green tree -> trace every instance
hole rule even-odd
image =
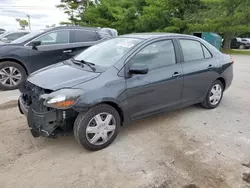
[[[17,19],[16,20],[19,24],[22,30],[25,30],[25,27],[28,26],[28,21],[27,20]]]
[[[141,7],[145,4],[145,0],[133,0],[135,1],[127,0],[115,0],[117,1],[109,0],[100,0],[99,3],[89,7],[86,11],[84,15],[82,15],[82,20],[88,25],[92,26],[107,27],[111,27],[117,29],[120,34],[129,33],[138,31],[138,24],[139,18],[141,14],[142,9]]]
[[[168,9],[168,1],[164,0],[146,0],[146,5],[142,7],[142,15],[140,16],[139,25],[140,25],[139,30],[145,32],[161,31],[165,29],[164,28],[169,26],[170,24],[170,15]]]
[[[168,8],[168,12],[170,16],[170,22],[171,22],[170,26],[165,28],[164,31],[171,32],[185,33],[188,32],[188,23],[193,20],[193,15],[197,14],[199,12],[203,11],[204,5],[204,3],[200,0],[168,0],[169,7]]]
[[[190,23],[188,27],[189,27],[190,31],[205,31],[221,33],[224,37],[224,44],[223,49],[230,49],[230,45],[231,41],[234,37],[238,36],[244,33],[250,32],[250,0],[203,0],[207,8],[202,12],[198,13],[195,17],[195,23]]]
[[[81,22],[81,15],[84,14],[84,13],[89,6],[95,2],[91,0],[61,0],[61,3],[58,5],[56,7],[64,11],[64,13],[68,15],[68,18],[69,22],[61,22],[61,25],[69,25],[70,23],[74,25],[79,25]]]
[[[126,33],[137,32],[149,32],[160,31],[183,32],[187,30],[188,16],[195,12],[199,11],[202,5],[201,0],[133,0],[135,1],[127,0],[100,0],[98,4],[89,8],[82,17],[86,24],[94,26],[108,27],[112,27],[117,29],[120,34]]]
[[[137,32],[150,32],[159,31],[185,33],[189,33],[195,31],[206,31],[219,33],[224,36],[224,48],[230,48],[230,42],[232,38],[250,32],[250,0],[132,0],[100,0],[96,1],[86,0],[61,0],[61,4],[57,6],[59,8],[69,15],[69,22],[63,22],[60,24],[72,24],[115,28],[121,34]]]

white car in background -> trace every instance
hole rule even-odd
[[[5,43],[9,43],[23,36],[24,36],[30,32],[28,31],[13,31],[11,32],[4,32],[4,33],[0,35],[0,44],[3,43],[1,44]]]
[[[250,38],[243,38],[242,40],[248,41],[250,44]]]

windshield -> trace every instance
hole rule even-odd
[[[5,37],[7,35],[11,33],[9,32],[4,32],[4,33],[0,35],[0,39]]]
[[[242,39],[243,42],[249,42],[249,39]]]
[[[17,39],[11,42],[12,43],[22,43],[34,37],[44,31],[41,30],[39,31],[32,32],[26,35],[24,35],[24,36]]]
[[[84,60],[84,61],[92,63],[98,66],[100,66],[109,67],[113,65],[121,58],[131,49],[140,42],[142,41],[141,39],[131,38],[122,38],[118,37],[120,38],[114,38],[103,42],[93,46],[84,51],[75,57],[74,59],[78,61]]]

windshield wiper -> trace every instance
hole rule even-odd
[[[77,60],[73,58],[72,57],[72,61],[82,65],[86,65],[90,68],[93,69],[91,70],[95,72],[96,70],[95,66],[94,68],[95,64],[93,63],[92,63],[82,60]]]

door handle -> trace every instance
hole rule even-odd
[[[175,72],[172,76],[173,77],[178,77],[182,75],[183,74],[179,72]]]
[[[71,53],[73,51],[71,50],[67,50],[63,51],[63,53]]]

